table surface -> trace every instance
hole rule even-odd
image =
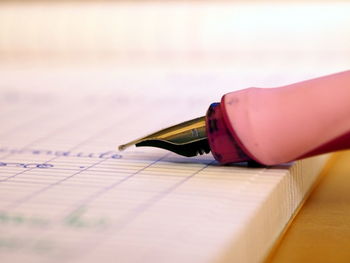
[[[331,164],[322,175],[321,179],[293,221],[280,242],[272,252],[266,262],[270,263],[293,262],[350,262],[350,151],[343,151],[345,152],[336,153],[334,158],[331,160]]]

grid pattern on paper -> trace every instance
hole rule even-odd
[[[232,241],[238,238],[244,224],[250,220],[261,204],[277,186],[287,180],[288,166],[269,170],[262,168],[251,170],[244,167],[218,167],[210,156],[187,159],[159,150],[138,149],[120,154],[115,149],[117,144],[143,132],[138,128],[146,124],[156,127],[163,125],[164,119],[138,119],[137,123],[127,122],[147,106],[149,115],[157,111],[149,104],[141,104],[113,117],[106,113],[116,104],[112,101],[91,102],[81,99],[71,101],[49,100],[37,103],[33,97],[9,98],[2,96],[0,121],[5,124],[0,132],[0,255],[5,260],[25,259],[29,262],[54,262],[58,259],[89,262],[97,259],[118,262],[139,262],[145,259],[150,262],[206,262],[210,260]],[[280,213],[291,214],[296,208],[287,204]],[[173,102],[185,111],[186,107],[179,102]],[[168,112],[168,118],[176,113]],[[178,110],[176,114],[184,114]]]

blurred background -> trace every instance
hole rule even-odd
[[[25,77],[29,70],[55,69],[77,77],[80,81],[92,72],[102,72],[104,76],[98,77],[95,86],[103,79],[116,79],[118,75],[127,75],[135,81],[135,76],[156,74],[159,78],[166,76],[170,89],[179,89],[186,90],[184,83],[210,88],[219,95],[232,89],[243,88],[250,86],[278,86],[303,79],[350,69],[350,3],[345,1],[174,1],[0,1],[0,75],[3,81],[11,76],[11,82],[19,76]],[[116,85],[103,82],[100,88]],[[133,89],[137,92],[141,86],[137,83]],[[96,77],[91,77],[89,81],[91,87]],[[163,85],[158,91],[168,88]],[[158,85],[152,83],[144,86],[154,86]],[[42,79],[49,74],[41,74]],[[221,83],[231,83],[224,87]],[[226,79],[220,80],[224,74]]]

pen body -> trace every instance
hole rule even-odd
[[[272,165],[291,161],[310,156],[333,151],[350,148],[350,71],[338,73],[277,88],[249,88],[224,95],[220,104],[212,104],[207,113],[207,131],[209,143],[214,156],[220,163],[226,163],[252,160],[265,165]]]

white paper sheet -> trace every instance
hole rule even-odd
[[[196,117],[199,112],[205,113],[207,101],[200,98],[179,99],[181,96],[166,97],[161,100],[157,96],[137,97],[137,92],[128,97],[124,87],[107,95],[96,90],[87,92],[88,87],[72,89],[68,97],[69,89],[62,87],[63,94],[58,87],[55,92],[47,86],[59,86],[57,79],[44,82],[48,88],[28,88],[19,80],[13,81],[10,76],[8,83],[0,89],[1,120],[0,141],[0,257],[2,262],[181,262],[214,262],[232,258],[238,262],[257,262],[263,258],[298,206],[320,171],[324,158],[299,163],[291,168],[287,165],[268,169],[264,168],[253,169],[242,166],[219,166],[210,155],[188,158],[179,156],[162,150],[146,148],[134,148],[122,153],[116,150],[119,144],[191,117]],[[170,81],[165,79],[156,85],[165,86]]]

